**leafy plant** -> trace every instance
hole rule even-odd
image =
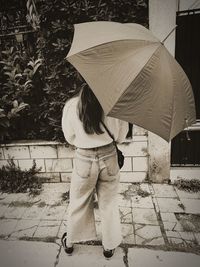
[[[35,34],[36,38],[32,53],[28,53],[28,48],[23,47],[20,51],[10,47],[10,51],[4,50],[1,57],[3,72],[0,71],[0,81],[3,89],[0,93],[0,98],[4,99],[0,106],[6,113],[11,109],[12,103],[15,99],[20,103],[28,103],[30,108],[25,113],[21,110],[20,115],[9,129],[9,134],[8,139],[40,139],[64,141],[61,124],[62,109],[66,100],[79,91],[84,81],[75,69],[67,62],[65,58],[70,48],[72,42],[74,31],[74,24],[90,21],[115,21],[125,23],[139,23],[148,27],[148,0],[99,0],[95,1],[91,0],[51,0],[47,1],[33,0],[26,0],[28,13],[27,16],[28,21],[36,31]]]
[[[26,6],[27,8],[28,13],[27,16],[27,20],[30,24],[31,23],[32,26],[36,31],[39,27],[40,20],[39,16],[37,12],[36,6],[34,0],[27,0]]]
[[[34,160],[33,165],[29,170],[22,171],[19,167],[17,167],[13,159],[9,159],[11,160],[8,160],[8,165],[4,166],[0,169],[0,189],[2,192],[11,193],[24,193],[28,192],[31,195],[35,195],[39,194],[42,188],[42,182],[40,178],[36,175],[39,173],[40,169],[37,168]]]
[[[9,129],[11,126],[12,122],[15,118],[20,116],[20,111],[24,110],[27,106],[28,108],[28,104],[22,103],[18,104],[18,102],[19,101],[15,100],[13,102],[13,107],[7,114],[4,109],[0,109],[0,140],[3,141],[4,139],[4,137],[9,136]]]
[[[181,178],[178,178],[174,183],[174,184],[178,189],[190,192],[199,192],[200,190],[200,181],[197,179],[193,179],[189,180]]]
[[[5,139],[14,139],[23,132],[26,134],[28,130],[30,133],[30,125],[34,125],[35,115],[37,116],[38,111],[36,105],[40,102],[36,99],[42,99],[42,89],[40,83],[42,75],[41,70],[43,62],[42,58],[28,58],[27,54],[23,52],[23,53],[13,47],[2,52],[0,64],[2,67],[2,73],[0,98],[1,118],[1,133],[0,131],[1,140]],[[24,120],[31,123],[24,123]],[[22,111],[26,109],[27,113]],[[26,125],[29,128],[26,131]]]

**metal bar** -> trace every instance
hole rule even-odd
[[[27,31],[13,33],[5,34],[0,34],[0,37],[4,37],[11,36],[19,34],[23,34],[37,32],[34,30],[31,30]]]
[[[179,15],[184,14],[188,14],[193,13],[194,14],[196,12],[200,12],[200,8],[196,9],[190,9],[192,10],[189,9],[181,11],[177,11],[176,14]]]

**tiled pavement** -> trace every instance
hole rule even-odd
[[[131,248],[149,248],[157,250],[160,249],[164,251],[182,251],[195,253],[200,255],[200,192],[196,193],[190,193],[179,190],[174,185],[162,184],[155,184],[143,183],[139,184],[121,183],[119,189],[119,200],[122,230],[124,239],[121,245],[122,248],[131,251]],[[68,200],[66,200],[69,190],[69,183],[50,183],[43,185],[43,190],[41,194],[35,197],[31,197],[27,194],[0,194],[0,239],[14,242],[35,241],[53,242],[60,245],[60,238],[65,230],[66,232]],[[92,243],[83,244],[85,247],[92,244],[98,247],[101,243],[101,224],[98,208],[95,208],[95,214],[98,239]]]

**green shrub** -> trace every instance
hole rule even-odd
[[[179,189],[184,191],[193,192],[199,192],[200,190],[200,181],[197,179],[193,179],[189,180],[181,178],[178,178],[174,183],[175,186]]]
[[[27,193],[27,192],[31,195],[35,195],[39,194],[42,188],[42,183],[41,179],[36,175],[39,173],[40,169],[37,168],[34,160],[33,165],[29,170],[22,170],[14,163],[13,159],[9,159],[11,160],[8,160],[8,165],[3,166],[0,170],[0,191],[8,193]]]
[[[18,82],[18,85],[10,84],[7,88],[8,96],[6,96],[6,101],[15,100],[29,104],[29,108],[27,112],[22,112],[20,118],[17,119],[15,124],[9,129],[9,133],[6,139],[40,139],[64,141],[64,137],[61,128],[61,121],[62,111],[65,101],[80,90],[83,80],[74,68],[67,62],[65,58],[70,48],[73,36],[73,24],[91,21],[114,21],[126,23],[129,22],[139,23],[148,27],[148,0],[81,0],[77,1],[71,0],[53,0],[45,1],[39,0],[35,1],[37,12],[33,14],[31,6],[32,1],[27,1],[28,15],[28,20],[37,31],[35,38],[34,50],[31,54],[27,49],[21,51],[21,53],[14,51],[19,57],[17,61],[20,66],[21,70],[16,72],[17,76],[13,82]],[[28,68],[32,72],[34,63],[39,67],[29,81],[26,70]],[[3,88],[7,82],[12,77],[6,76],[5,82],[5,73],[0,73],[0,81],[3,76]],[[7,94],[4,89],[4,93],[0,91],[0,98]],[[32,65],[28,65],[31,59]],[[21,73],[22,77],[17,74]],[[5,109],[3,105],[1,108]]]
[[[37,128],[39,128],[37,122],[39,119],[40,110],[38,110],[38,106],[41,102],[44,96],[42,86],[42,75],[41,71],[42,65],[42,58],[32,57],[24,51],[20,51],[13,47],[12,48],[2,51],[0,65],[2,67],[1,78],[0,105],[1,110],[0,131],[1,140],[18,139],[27,139],[36,138],[38,132]]]

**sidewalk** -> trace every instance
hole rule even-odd
[[[98,237],[96,241],[85,244],[80,244],[76,246],[74,255],[70,257],[66,255],[61,247],[60,238],[66,229],[67,221],[67,214],[69,183],[53,183],[49,184],[44,184],[44,188],[41,194],[33,198],[28,196],[28,194],[0,194],[0,257],[4,263],[1,267],[36,266],[41,263],[45,266],[89,266],[123,266],[128,267],[147,266],[186,266],[195,267],[200,265],[200,192],[196,193],[189,193],[179,190],[172,185],[162,184],[149,184],[145,183],[139,184],[121,183],[119,193],[122,229],[124,240],[120,247],[110,261],[106,261],[102,256],[100,222],[98,209],[95,209],[96,222]],[[17,259],[18,265],[15,264]]]

